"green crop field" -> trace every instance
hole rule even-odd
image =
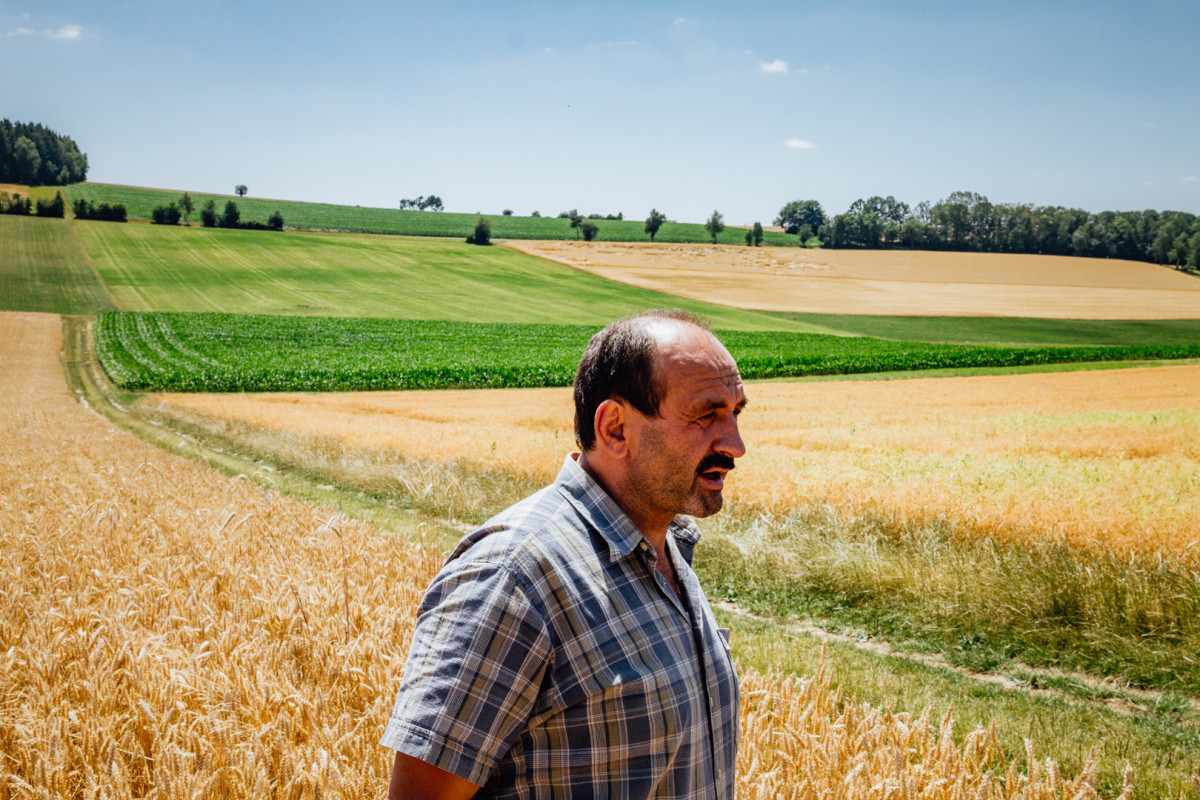
[[[849,335],[909,341],[984,344],[1104,345],[1189,345],[1200,343],[1200,320],[1088,320],[988,317],[935,317],[867,316],[800,313],[780,313],[781,317]]]
[[[71,314],[95,313],[117,307],[89,263],[83,250],[72,233],[69,223],[60,219],[0,215],[0,310],[29,311]]]
[[[265,222],[271,213],[278,210],[289,228],[456,238],[465,239],[473,230],[478,214],[389,209],[191,193],[196,209],[192,216],[193,224],[198,224],[200,207],[210,198],[216,201],[219,212],[230,199],[236,202],[244,220]],[[184,192],[101,184],[86,183],[69,186],[67,194],[70,203],[82,197],[96,204],[103,202],[124,204],[131,217],[149,219],[153,208],[178,200]],[[493,238],[503,239],[576,239],[579,234],[569,226],[569,221],[552,216],[538,217],[504,216],[499,213],[484,214],[491,221]],[[649,241],[642,220],[596,220],[599,241]],[[711,242],[702,224],[667,222],[655,237],[660,242]],[[797,237],[766,231],[764,241],[767,245],[797,246]],[[719,243],[744,245],[745,229],[727,228],[718,238]]]
[[[97,326],[97,349],[107,372],[120,387],[141,391],[331,391],[393,389],[514,387],[569,385],[586,342],[599,326],[545,325],[289,317],[285,316],[114,312],[102,315]],[[1200,357],[1200,345],[1096,348],[1006,348],[894,342],[874,339],[777,332],[723,331],[719,334],[735,357],[745,378],[841,374],[948,368],[1015,366],[1071,362]]]
[[[610,281],[499,246],[479,247],[447,239],[305,232],[265,232],[74,221],[76,231],[121,310],[201,311],[345,317],[363,316],[470,321],[601,324],[620,316],[653,307],[680,306],[703,315],[720,328],[805,331],[814,326],[770,315],[695,302]]]

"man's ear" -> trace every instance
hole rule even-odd
[[[607,399],[598,406],[595,413],[594,421],[596,436],[596,447],[605,451],[608,456],[615,458],[621,458],[626,454],[628,447],[626,436],[626,425],[628,421],[628,409],[622,401],[614,399]]]

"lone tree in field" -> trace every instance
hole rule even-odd
[[[226,204],[223,212],[218,221],[219,227],[224,228],[235,228],[239,227],[240,219],[240,212],[235,202],[229,199]]]
[[[704,224],[705,228],[709,233],[715,245],[718,236],[725,228],[723,217],[724,216],[715,210],[710,217]]]
[[[651,241],[653,242],[657,233],[660,229],[662,225],[666,220],[666,215],[659,212],[655,209],[652,209],[649,216],[646,220],[644,229],[645,233],[649,234]]]
[[[238,184],[235,188],[236,194],[240,197],[244,197],[248,190],[247,186],[243,184]]]
[[[570,224],[570,228],[577,230],[577,239],[578,239],[583,220],[583,216],[573,209],[569,214]]]
[[[178,206],[182,213],[185,224],[189,222],[190,213],[194,210],[194,203],[189,193],[185,192],[179,200]]]
[[[815,200],[806,200],[804,201],[794,201],[784,206],[774,221],[775,225],[784,227],[786,232],[790,234],[798,234],[802,227],[807,225],[815,234],[827,221],[825,214],[819,202]]]
[[[589,242],[594,240],[598,232],[598,226],[593,220],[585,220],[580,225],[580,229],[582,233],[584,240]]]
[[[489,220],[483,216],[479,215],[475,224],[473,233],[467,237],[466,243],[484,246],[490,245],[491,231],[491,226]]]
[[[748,242],[757,247],[761,246],[764,236],[763,228],[760,222],[756,221],[750,231],[748,231]]]

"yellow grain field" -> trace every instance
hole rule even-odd
[[[1051,537],[1118,550],[1186,549],[1200,540],[1200,365],[1178,365],[1117,370],[891,381],[760,383],[749,386],[750,408],[742,418],[748,453],[730,479],[730,498],[779,510],[828,503],[848,513],[874,512],[904,520],[943,516],[969,528],[1008,537]],[[166,395],[159,400],[256,425],[333,438],[355,448],[386,448],[438,461],[463,459],[549,481],[573,443],[571,398],[567,389],[304,395]]]
[[[53,797],[104,798],[381,798],[391,755],[376,743],[386,719],[412,631],[415,605],[441,556],[404,536],[371,529],[151,447],[116,429],[69,398],[58,359],[60,324],[56,316],[0,313],[0,426],[5,442],[0,458],[0,799]],[[985,730],[969,735],[961,747],[929,718],[889,713],[838,697],[824,673],[805,681],[745,671],[739,787],[740,798],[1093,798],[1089,771],[1069,780],[1033,759],[1034,774],[1018,774]]]
[[[738,247],[730,245],[513,241],[508,246],[617,281],[698,300],[758,310],[857,314],[963,316],[1021,316],[1086,319],[1200,319],[1200,281],[1168,268],[1140,262],[1055,256],[907,251],[871,251]]]

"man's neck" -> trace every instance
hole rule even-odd
[[[609,496],[629,518],[646,539],[658,552],[660,558],[666,558],[666,534],[674,515],[664,518],[659,518],[640,513],[635,503],[630,502],[629,493],[621,491],[621,482],[606,474],[587,458],[587,451],[582,451],[576,461],[584,470]]]

